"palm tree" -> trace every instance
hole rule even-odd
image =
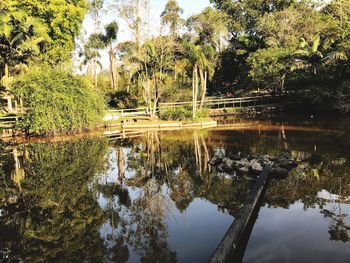
[[[116,66],[116,52],[114,47],[113,46],[113,42],[116,41],[117,37],[118,29],[118,24],[115,22],[111,22],[110,24],[106,25],[105,30],[106,32],[103,38],[103,41],[107,48],[108,46],[108,51],[110,66],[110,76],[112,88],[114,90],[118,90],[118,74]]]
[[[193,118],[196,118],[197,105],[197,101],[199,92],[199,83],[201,83],[201,99],[200,108],[202,108],[204,103],[206,93],[208,77],[212,77],[214,70],[214,66],[213,62],[215,55],[215,50],[211,46],[207,45],[196,45],[189,42],[185,42],[184,44],[186,56],[189,64],[192,68],[192,92],[193,100],[192,104],[193,110]]]
[[[117,90],[118,88],[118,80],[116,66],[116,49],[117,48],[113,47],[113,44],[117,38],[118,30],[118,24],[115,22],[111,22],[105,26],[105,34],[99,33],[95,33],[90,36],[87,46],[92,49],[99,50],[108,48],[109,62],[110,74],[111,86],[113,90]]]
[[[315,75],[317,72],[317,65],[324,63],[324,64],[328,64],[337,61],[342,60],[346,60],[348,59],[345,53],[341,51],[336,51],[328,53],[324,55],[320,50],[321,46],[321,40],[319,35],[317,35],[310,46],[305,40],[301,38],[300,49],[293,53],[295,57],[291,65],[291,72],[296,70],[312,68]]]
[[[85,47],[83,52],[79,54],[79,56],[84,58],[80,66],[80,67],[85,66],[87,66],[86,74],[88,78],[92,81],[93,81],[95,87],[97,90],[98,78],[98,68],[102,70],[102,64],[100,61],[100,57],[101,59],[100,53],[96,50]]]

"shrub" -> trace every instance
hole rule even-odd
[[[94,91],[93,87],[82,77],[73,75],[73,74],[61,69],[44,68],[32,71],[17,79],[12,85],[14,95],[23,98],[24,105],[27,109],[27,113],[19,125],[22,128],[29,134],[42,135],[51,135],[60,134],[68,132],[75,132],[91,128],[94,125],[101,120],[105,109],[105,103],[104,99],[101,95]]]
[[[120,92],[111,93],[107,94],[108,98],[108,103],[110,107],[114,108],[123,109],[136,108],[139,106],[137,98],[134,94],[131,94],[125,91],[118,91]]]
[[[187,108],[182,107],[180,108],[170,109],[162,110],[160,113],[160,118],[163,120],[184,120],[191,119],[192,117],[192,110],[187,109]]]
[[[193,119],[192,108],[180,107],[178,108],[162,110],[160,113],[160,118],[163,120],[175,120],[180,121],[185,120],[189,120]],[[206,118],[209,116],[209,110],[207,109],[199,109],[196,114],[197,119]]]
[[[209,116],[209,109],[203,108],[202,109],[198,109],[196,115],[197,119],[206,118],[210,117]]]

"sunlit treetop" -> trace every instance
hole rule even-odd
[[[45,51],[43,56],[49,63],[54,64],[58,62],[68,60],[71,56],[72,50],[75,48],[74,39],[80,32],[82,23],[89,6],[87,0],[10,0],[6,2],[7,8],[9,12],[14,12],[20,10],[26,11],[32,16],[41,20],[49,29],[49,40],[45,47]]]

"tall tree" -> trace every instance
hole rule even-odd
[[[91,16],[93,21],[94,27],[94,31],[97,32],[99,28],[101,23],[100,18],[102,7],[103,9],[104,0],[90,0],[89,3],[90,4],[89,9],[89,13]]]
[[[228,17],[225,13],[215,10],[211,7],[207,7],[200,13],[192,16],[187,20],[187,24],[188,28],[196,34],[198,39],[199,43],[207,44],[211,45],[220,52],[224,49],[224,45],[228,38]]]
[[[89,47],[97,50],[106,48],[108,49],[109,61],[109,71],[110,75],[111,87],[114,91],[118,89],[118,83],[116,59],[116,48],[114,44],[117,38],[118,30],[118,24],[115,22],[111,22],[105,26],[105,32],[96,34],[98,33],[93,34],[90,36],[90,40]]]
[[[170,29],[170,35],[174,38],[178,37],[180,27],[183,23],[183,19],[181,17],[182,12],[183,14],[183,9],[179,6],[177,1],[175,0],[168,0],[167,4],[166,2],[165,10],[162,12],[161,17],[162,22],[164,25],[168,25]]]
[[[200,108],[202,108],[205,97],[207,85],[208,71],[211,77],[214,71],[213,66],[213,62],[215,51],[211,46],[196,45],[190,42],[186,42],[182,45],[184,45],[185,51],[185,55],[188,61],[189,65],[192,69],[192,96],[193,118],[196,118],[197,108],[197,103],[199,92],[199,85],[201,82],[201,92],[202,90]]]

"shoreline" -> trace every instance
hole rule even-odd
[[[208,129],[214,131],[268,131],[279,131],[282,129],[286,131],[319,132],[341,132],[337,129],[326,129],[314,126],[300,125],[278,124],[280,123],[272,124],[271,122],[259,120],[245,120],[235,123],[220,124],[216,119],[208,119],[204,122],[192,121],[191,122],[161,121],[143,122],[131,124],[122,124],[106,127],[107,126],[102,126],[86,131],[78,133],[55,135],[57,136],[27,136],[23,134],[18,134],[0,137],[0,142],[15,143],[46,142],[52,142],[67,141],[92,137],[103,137],[111,139],[124,139],[138,137],[147,132],[166,132],[175,131],[198,130],[203,130]]]

